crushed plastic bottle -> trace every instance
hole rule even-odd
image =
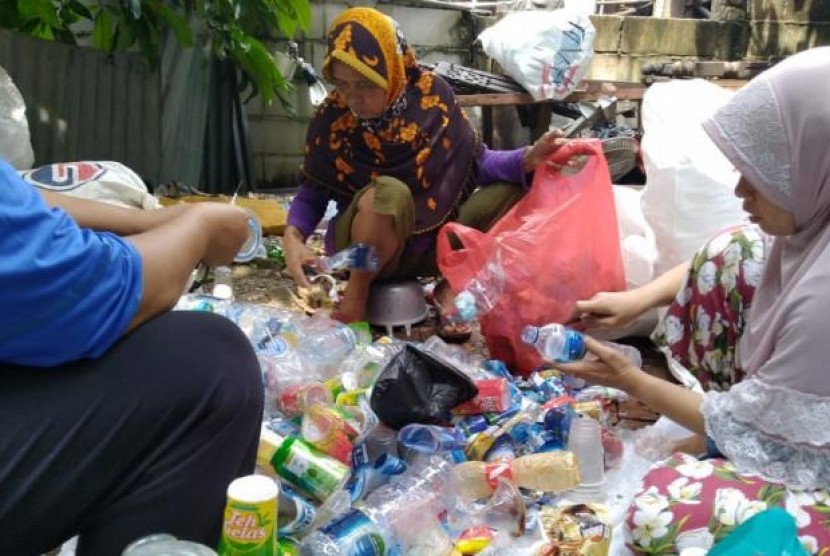
[[[498,250],[497,256],[486,264],[467,284],[454,298],[455,312],[451,317],[464,322],[469,322],[491,311],[497,304],[504,290],[505,280],[504,271],[499,263]]]
[[[306,370],[318,378],[328,378],[327,373],[340,365],[362,340],[352,328],[346,325],[333,322],[329,323],[321,323],[309,326],[304,329],[298,339],[296,350],[301,361]]]
[[[330,274],[339,270],[355,270],[371,272],[376,272],[379,268],[379,260],[376,249],[371,245],[364,243],[357,243],[328,257],[325,256],[319,257],[315,260],[315,267],[322,272]]]

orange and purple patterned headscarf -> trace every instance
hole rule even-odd
[[[438,76],[419,67],[413,51],[407,44],[395,20],[372,8],[351,8],[342,13],[333,23],[328,34],[328,49],[323,65],[323,74],[328,77],[331,63],[336,60],[347,65],[386,91],[386,111],[380,119],[362,120],[354,115],[335,90],[320,107],[309,127],[306,140],[303,172],[312,184],[327,189],[338,199],[348,200],[375,177],[383,175],[395,177],[410,186],[416,209],[415,233],[424,233],[435,229],[455,215],[458,207],[474,189],[473,171],[478,141],[476,134],[448,84]]]

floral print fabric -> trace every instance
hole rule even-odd
[[[685,454],[676,454],[648,471],[629,511],[626,535],[629,548],[643,554],[677,554],[683,549],[693,547],[708,549],[753,515],[775,505],[785,508],[795,518],[800,542],[809,554],[830,555],[830,495],[827,490],[799,491],[749,475],[739,474],[733,463],[722,459],[701,460]],[[743,378],[735,350],[744,327],[744,317],[760,279],[768,242],[757,226],[743,225],[728,229],[714,237],[693,258],[687,280],[652,338],[659,345],[667,345],[673,358],[693,373],[706,390],[726,390]]]
[[[732,532],[736,527],[757,513],[776,505],[784,508],[795,519],[800,540],[808,554],[830,555],[830,493],[825,489],[810,491],[791,491],[782,485],[772,484],[752,476],[739,474],[731,463],[723,459],[702,460],[683,454],[676,454],[655,467],[645,476],[643,488],[635,498],[627,517],[627,546],[638,553],[659,555],[677,554],[683,549],[693,547],[708,549]]]
[[[744,376],[736,360],[736,347],[744,327],[744,315],[751,302],[755,290],[760,280],[766,249],[766,237],[755,225],[742,225],[727,229],[710,240],[693,258],[687,282],[678,294],[652,338],[656,345],[667,345],[673,358],[689,370],[698,379],[705,390],[726,390]]]

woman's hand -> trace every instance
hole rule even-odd
[[[596,329],[609,329],[620,328],[629,324],[637,318],[649,308],[643,303],[642,294],[636,290],[630,290],[621,292],[599,292],[589,300],[577,301],[576,310],[580,320],[587,330]]]
[[[556,368],[564,372],[585,380],[590,383],[613,387],[628,392],[636,387],[637,381],[647,376],[645,372],[639,368],[622,352],[598,341],[588,335],[584,335],[585,344],[588,354],[584,359],[569,363],[557,363]]]
[[[700,408],[702,400],[701,394],[652,375],[639,368],[622,352],[585,335],[584,339],[588,354],[584,359],[570,363],[557,363],[555,367],[564,372],[583,379],[590,383],[613,387],[624,391],[656,412],[668,417],[697,434],[705,434],[704,420]]]
[[[311,285],[303,270],[303,266],[312,263],[316,258],[315,252],[306,245],[305,240],[300,233],[298,229],[293,226],[287,226],[283,236],[283,246],[287,271],[292,278],[298,285],[309,289]]]
[[[522,161],[524,172],[532,172],[541,161],[545,159],[551,154],[568,142],[563,131],[556,129],[544,133],[533,145],[526,149]]]
[[[575,173],[582,169],[588,160],[584,155],[594,153],[589,149],[582,147],[580,143],[567,139],[561,130],[557,129],[546,132],[530,147],[525,150],[522,162],[524,171],[531,172],[543,161],[549,166],[559,170],[567,169]],[[548,160],[553,154],[567,145],[571,145],[572,150],[568,152],[563,151],[564,157],[560,160]]]

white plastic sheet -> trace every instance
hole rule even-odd
[[[0,66],[0,157],[6,161],[18,170],[30,169],[34,161],[34,157],[26,114],[26,107],[22,96],[9,75],[4,69]]]
[[[644,135],[641,143],[647,179],[642,198],[643,213],[655,235],[657,251],[653,275],[658,276],[690,257],[714,235],[729,226],[745,221],[746,215],[733,191],[739,177],[737,171],[704,132],[701,123],[729,99],[733,93],[707,81],[697,80],[678,80],[652,85],[645,94],[642,108]]]

